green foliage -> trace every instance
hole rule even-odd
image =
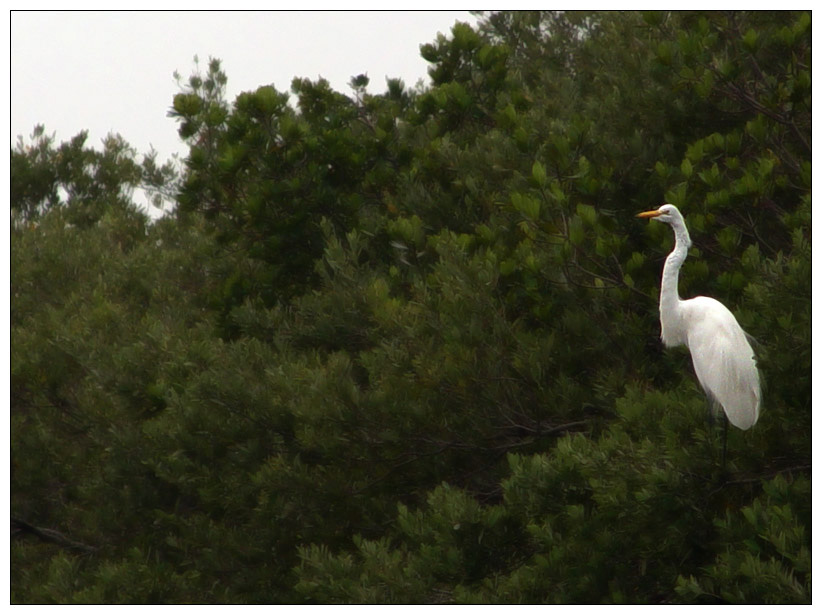
[[[135,187],[146,190],[155,206],[162,207],[172,192],[177,175],[174,165],[170,161],[158,167],[155,152],[150,152],[138,163],[136,151],[118,135],[113,134],[105,137],[101,151],[86,147],[87,132],[83,131],[67,142],[55,148],[53,136],[46,135],[44,126],[38,124],[33,131],[28,144],[21,137],[11,152],[11,202],[12,224],[17,226],[36,222],[40,216],[53,208],[63,208],[68,222],[85,228],[98,222],[108,209],[129,207]]]
[[[289,95],[268,86],[240,94],[231,106],[224,99],[225,76],[218,60],[211,60],[206,76],[196,73],[176,98],[171,115],[180,121],[180,135],[191,147],[187,161],[188,173],[178,199],[182,212],[202,212],[219,240],[246,251],[255,264],[252,270],[237,270],[230,278],[220,299],[227,312],[250,296],[261,298],[268,306],[293,297],[316,284],[313,262],[321,256],[323,247],[320,219],[326,219],[345,232],[371,211],[384,209],[383,192],[389,190],[402,155],[398,148],[399,129],[395,118],[408,103],[401,82],[393,81],[384,97],[365,95],[363,82],[354,80],[356,101],[332,90],[326,80],[294,79],[291,90],[297,99],[295,109],[288,105]]]
[[[706,567],[700,578],[679,576],[676,592],[691,603],[719,600],[736,603],[807,604],[811,598],[810,576],[811,564],[806,525],[809,521],[809,510],[803,510],[804,515],[797,515],[788,502],[800,492],[810,496],[810,483],[804,478],[791,483],[780,477],[763,484],[764,498],[757,498],[739,514],[726,513],[726,517],[715,521],[720,540],[727,545],[725,551],[718,554],[714,563]]]
[[[84,133],[57,147],[41,128],[12,152],[11,333],[11,510],[18,523],[11,545],[13,603],[809,603],[811,570],[810,15],[802,12],[502,12],[482,16],[476,29],[462,23],[419,50],[430,65],[431,86],[410,89],[390,78],[382,95],[367,94],[368,77],[353,76],[346,96],[320,80],[294,79],[290,94],[265,85],[225,101],[226,76],[216,58],[181,84],[170,111],[189,150],[182,178],[111,136],[99,151],[86,147]],[[681,207],[695,242],[679,282],[683,296],[712,295],[727,304],[753,338],[764,385],[762,416],[752,431],[729,430],[727,467],[721,468],[721,427],[704,420],[706,404],[685,351],[662,351],[656,315],[660,268],[673,240],[668,229],[634,216],[666,200]],[[130,201],[136,187],[176,201],[175,215],[151,222]]]

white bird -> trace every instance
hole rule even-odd
[[[760,382],[754,354],[746,334],[733,315],[723,304],[713,298],[700,296],[682,301],[678,292],[679,271],[686,258],[691,241],[683,216],[675,205],[665,204],[655,210],[641,213],[637,217],[653,219],[669,224],[675,233],[675,247],[666,260],[663,270],[659,304],[662,342],[668,347],[685,345],[689,348],[698,381],[710,400],[721,405],[727,419],[736,427],[746,431],[758,421],[760,406]]]

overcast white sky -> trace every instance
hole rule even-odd
[[[326,78],[336,90],[349,94],[348,82],[352,76],[366,72],[371,80],[369,92],[384,92],[386,76],[402,78],[409,87],[427,76],[427,64],[419,55],[419,45],[434,40],[438,32],[448,35],[455,21],[477,22],[468,12],[291,12],[12,12],[11,17],[11,145],[22,135],[27,139],[36,123],[44,124],[48,133],[56,132],[58,142],[67,140],[85,128],[89,131],[89,144],[97,147],[108,132],[118,132],[142,154],[153,144],[161,160],[186,151],[177,137],[176,123],[166,115],[178,88],[172,75],[176,69],[185,80],[192,73],[195,53],[204,69],[210,56],[220,58],[228,78],[227,95],[231,102],[238,93],[272,83],[279,91],[288,91],[293,77]]]

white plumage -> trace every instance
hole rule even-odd
[[[722,304],[713,298],[700,296],[684,301],[678,295],[678,276],[691,242],[683,217],[675,205],[665,204],[656,210],[642,213],[638,217],[650,218],[669,224],[675,232],[675,248],[667,258],[663,272],[660,296],[660,316],[662,341],[667,347],[685,345],[689,348],[697,378],[709,398],[721,406],[731,424],[743,430],[749,429],[757,422],[760,408],[760,382],[753,351],[743,330],[731,312]]]

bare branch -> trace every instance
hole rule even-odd
[[[36,527],[18,518],[11,517],[11,523],[12,537],[22,534],[31,534],[46,542],[50,542],[68,549],[89,553],[97,551],[96,547],[91,546],[72,540],[61,533],[51,529]]]

